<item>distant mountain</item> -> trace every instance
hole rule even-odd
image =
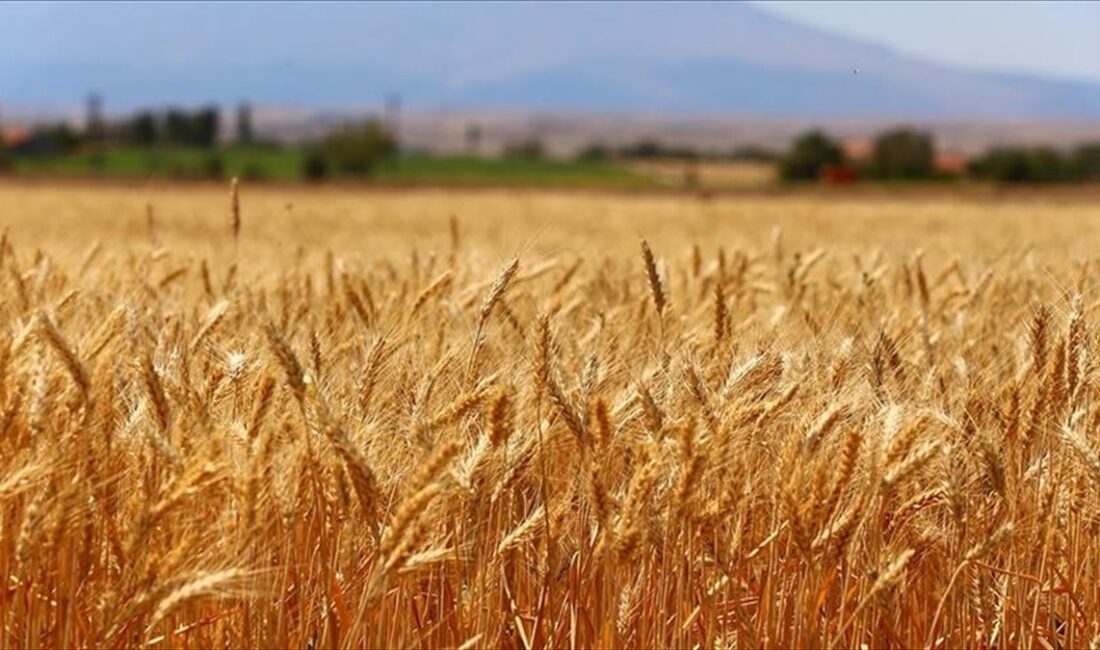
[[[218,4],[182,3],[149,5],[65,5],[57,7],[45,32],[35,33],[33,10],[11,5],[0,7],[0,21],[8,22],[6,44],[0,42],[0,105],[73,106],[92,88],[104,93],[110,107],[205,101],[231,103],[246,98],[258,103],[330,107],[377,106],[386,95],[399,94],[407,106],[425,110],[491,108],[626,111],[658,113],[728,113],[790,117],[1100,119],[1100,84],[973,71],[919,61],[877,45],[818,31],[743,3],[552,4],[532,3],[439,4]]]

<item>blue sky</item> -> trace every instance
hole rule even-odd
[[[995,70],[1024,72],[1100,81],[1100,2],[1019,2],[997,1],[967,2],[845,2],[762,0],[757,5],[800,22],[842,34],[879,42],[903,52],[938,62]]]

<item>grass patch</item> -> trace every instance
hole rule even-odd
[[[14,162],[14,168],[17,173],[36,175],[81,176],[116,178],[163,177],[184,178],[221,178],[235,176],[260,180],[296,180],[300,178],[302,153],[294,149],[262,147],[236,147],[213,150],[189,147],[156,147],[150,148],[120,147],[99,151],[85,151],[63,156],[17,157]]]
[[[99,151],[87,151],[61,156],[18,157],[14,161],[14,172],[27,175],[68,177],[222,179],[235,176],[252,180],[303,181],[304,151],[293,148],[258,147],[230,147],[213,150],[189,147],[120,147]],[[411,155],[385,160],[379,164],[364,181],[384,184],[417,185],[535,187],[638,188],[657,185],[654,180],[623,165],[612,162],[539,159],[487,159],[461,156],[441,157]],[[338,176],[329,179],[348,180]]]

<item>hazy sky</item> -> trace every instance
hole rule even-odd
[[[957,114],[1100,115],[1100,85],[1049,83],[961,73],[958,67],[1009,73],[1024,73],[1100,82],[1100,2],[798,2],[763,0],[754,3],[484,2],[325,3],[321,2],[0,2],[0,106],[32,109],[73,107],[92,89],[105,95],[114,110],[172,102],[233,102],[245,97],[260,103],[324,106],[376,105],[388,93],[399,93],[417,107],[494,106],[770,111],[926,111]]]
[[[762,0],[754,4],[806,24],[872,41],[938,62],[1009,71],[1028,72],[1100,80],[1100,2],[1017,2],[995,1],[971,2],[847,2]],[[156,52],[157,41],[169,40],[157,35],[160,12],[156,7],[118,4],[110,8],[44,3],[0,3],[0,25],[5,25],[0,42],[0,53],[10,61],[24,58],[41,60],[90,53],[81,49],[82,43],[96,43],[96,55],[108,58],[117,53],[110,50],[142,49],[149,54],[185,59],[201,50],[211,38],[204,31],[238,30],[244,39],[255,38],[257,25],[236,20],[246,12],[192,2],[182,2],[168,12],[173,15],[222,16],[231,26],[200,21],[176,27],[190,32],[191,44],[185,48],[171,42],[172,52]],[[272,26],[298,19],[301,11],[272,2],[267,20]],[[117,17],[108,34],[83,31],[91,18],[109,13]],[[380,12],[408,13],[419,11],[407,5],[375,8]],[[426,22],[435,9],[423,6]],[[192,13],[178,5],[194,5]],[[339,35],[341,28],[337,25],[328,27]]]
[[[851,2],[760,0],[754,4],[805,24],[878,43],[934,61],[1005,71],[1029,72],[1100,81],[1100,2],[1019,2],[997,1],[967,2]],[[158,34],[161,13],[152,3],[117,4],[109,8],[58,3],[0,3],[0,24],[7,24],[0,42],[0,52],[12,62],[23,58],[45,60],[90,54],[80,45],[97,42],[96,55],[108,58],[123,50],[142,50],[154,56],[184,59],[198,53],[211,38],[204,31],[222,32],[228,29],[238,30],[243,39],[255,38],[258,25],[237,20],[244,12],[197,2],[174,3],[168,14],[197,17],[190,25],[177,25],[190,32],[191,44],[183,48],[171,42],[172,52],[157,51],[157,41],[169,40]],[[272,2],[267,20],[274,26],[297,19],[302,10]],[[110,33],[87,33],[88,20],[107,14],[116,17]],[[377,11],[409,14],[418,10],[408,6],[375,7]],[[222,16],[231,25],[203,23],[198,17]],[[426,24],[435,9],[423,5]],[[339,37],[340,25],[329,26]],[[192,5],[192,12],[179,5]],[[310,14],[324,15],[323,9]],[[269,49],[268,56],[279,56]]]
[[[1020,2],[998,1],[964,2],[845,2],[762,0],[755,3],[788,18],[845,35],[876,41],[903,52],[939,62],[1006,71],[1028,72],[1100,81],[1100,2]]]

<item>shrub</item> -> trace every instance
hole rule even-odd
[[[310,181],[318,181],[326,178],[329,174],[329,165],[323,153],[313,150],[306,153],[302,165],[302,173],[305,178]]]
[[[370,120],[361,125],[347,128],[334,133],[324,139],[320,145],[320,152],[326,160],[326,164],[338,173],[356,176],[368,176],[378,162],[395,154],[397,150],[397,142],[378,120]]]
[[[537,139],[532,138],[506,145],[503,152],[504,156],[508,158],[537,159],[545,158],[545,151],[543,143]]]

